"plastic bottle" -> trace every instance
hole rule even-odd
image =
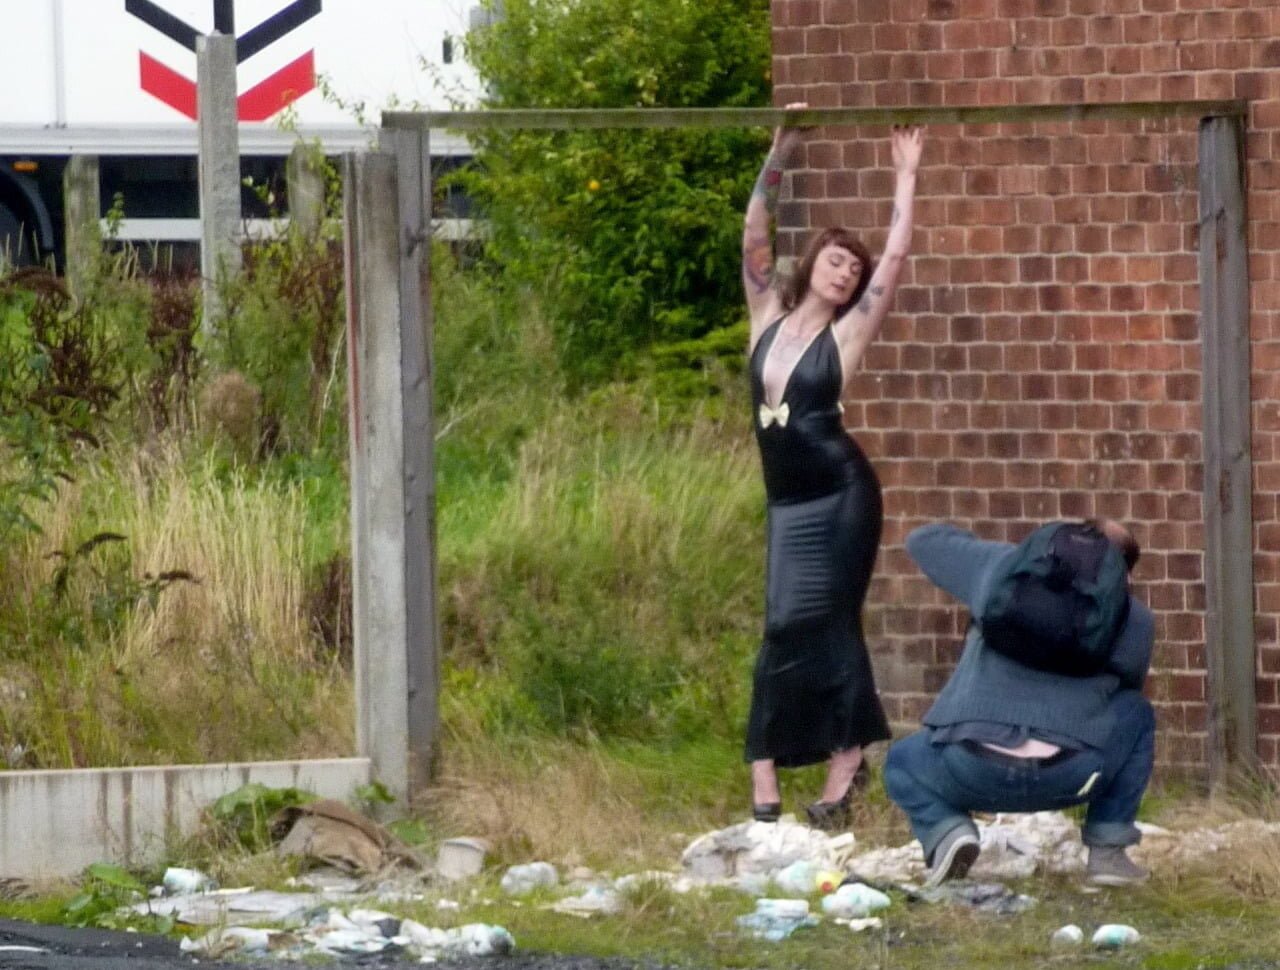
[[[822,893],[827,894],[834,892],[839,888],[845,877],[842,871],[828,869],[818,871],[815,875],[815,888]]]
[[[891,902],[887,895],[862,883],[853,883],[840,886],[835,892],[823,898],[822,903],[823,911],[832,917],[851,918],[863,918],[888,907]]]
[[[1141,935],[1134,927],[1122,924],[1104,924],[1098,928],[1092,938],[1092,943],[1097,947],[1113,949],[1136,943],[1141,939]]]
[[[546,862],[534,862],[528,864],[512,866],[502,877],[500,886],[503,891],[512,895],[524,895],[538,888],[558,885],[558,875],[554,866]]]
[[[814,891],[816,876],[819,871],[819,867],[811,861],[802,859],[795,861],[774,874],[773,879],[779,888],[788,893],[807,894]]]

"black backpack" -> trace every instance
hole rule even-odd
[[[1126,565],[1120,551],[1094,526],[1081,523],[1057,522],[1040,527],[1018,545],[1014,553],[1006,558],[993,580],[991,590],[977,622],[987,646],[1028,667],[1075,676],[1090,676],[1103,670],[1128,613],[1129,603]]]

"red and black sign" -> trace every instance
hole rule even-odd
[[[237,63],[246,61],[321,12],[322,0],[294,0],[242,35],[236,35],[234,0],[212,0],[214,31],[236,37]],[[238,96],[238,116],[241,121],[263,121],[316,87],[314,51],[308,51]],[[139,51],[140,82],[142,89],[192,119],[197,117],[197,83],[143,52]],[[194,53],[199,31],[150,0],[125,0],[126,11]]]

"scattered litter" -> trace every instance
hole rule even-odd
[[[618,892],[611,888],[597,887],[589,888],[579,896],[564,898],[549,906],[553,911],[578,916],[592,916],[602,914],[614,914],[622,909],[622,899]]]
[[[693,878],[705,881],[730,880],[745,874],[762,874],[776,880],[780,872],[801,859],[812,865],[811,877],[817,870],[844,869],[844,863],[854,851],[856,841],[851,832],[831,837],[819,831],[784,818],[775,823],[745,822],[699,836],[684,851],[681,858],[683,869]],[[813,884],[811,880],[804,892],[812,892]]]
[[[315,912],[304,930],[293,932],[234,926],[215,929],[199,939],[182,939],[181,951],[215,957],[230,955],[257,956],[269,954],[278,958],[293,960],[313,955],[347,955],[360,956],[387,952],[406,951],[425,962],[451,957],[477,957],[511,953],[515,947],[514,937],[502,926],[476,923],[449,929],[434,928],[376,911],[355,910],[347,915],[332,910]]]
[[[1138,823],[1143,839],[1142,843],[1134,847],[1133,858],[1139,863],[1153,869],[1183,869],[1224,852],[1237,851],[1255,857],[1260,847],[1280,850],[1280,822],[1266,822],[1259,819],[1245,819],[1216,827],[1173,832]]]
[[[286,885],[306,889],[329,893],[357,893],[363,885],[362,881],[332,866],[319,866],[309,871],[286,880]]]
[[[787,938],[799,928],[818,925],[818,918],[809,914],[808,900],[764,898],[756,900],[756,909],[753,913],[737,918],[737,925],[750,933],[753,937],[774,942]]]
[[[1078,826],[1062,812],[998,814],[991,822],[979,825],[981,840],[981,854],[970,871],[975,879],[1020,879],[1029,877],[1038,871],[1061,874],[1081,872],[1084,868],[1086,851],[1080,839]]]
[[[1080,842],[1078,826],[1061,812],[999,813],[991,821],[978,821],[982,851],[969,873],[976,879],[1003,880],[1027,878],[1036,872],[1071,873],[1083,871],[1085,859],[1085,847]],[[874,849],[851,858],[846,868],[863,882],[909,883],[922,881],[925,869],[919,844],[913,842],[899,847]]]
[[[727,882],[730,887],[750,895],[758,897],[766,895],[772,882],[766,874],[758,873],[742,873]]]
[[[822,909],[827,915],[847,919],[856,918],[861,919],[890,906],[890,899],[886,894],[859,882],[842,885],[833,893],[822,898]]]
[[[0,945],[0,953],[43,953],[50,952],[45,948],[26,945],[10,944]]]
[[[798,859],[774,874],[773,880],[782,892],[797,894],[807,894],[813,891],[816,882],[817,872],[822,871],[817,863],[807,859]]]
[[[613,887],[619,892],[627,892],[646,884],[656,884],[661,885],[679,894],[685,894],[694,889],[696,884],[690,877],[675,873],[658,870],[650,870],[640,873],[624,875],[614,880]],[[768,881],[763,879],[762,885]]]
[[[500,888],[509,895],[525,895],[541,887],[551,887],[557,885],[559,881],[557,872],[554,866],[547,862],[539,861],[510,867],[500,881]]]
[[[228,926],[211,932],[200,938],[183,938],[180,942],[181,952],[197,953],[218,957],[231,953],[240,953],[248,955],[258,955],[266,953],[270,946],[273,936],[280,936],[279,931],[275,931],[239,926]]]
[[[388,938],[396,936],[399,932],[401,920],[392,914],[375,910],[353,909],[348,915],[349,920],[358,928],[368,933],[377,932]]]
[[[855,918],[851,919],[839,918],[833,919],[836,924],[847,926],[853,933],[857,933],[870,929],[880,929],[884,926],[881,917],[869,917],[867,918]]]
[[[844,883],[846,875],[843,871],[832,869],[819,870],[815,875],[815,888],[824,894],[834,892]]]
[[[1037,872],[1073,875],[1084,871],[1087,852],[1080,839],[1078,826],[1062,812],[1000,813],[989,821],[978,820],[982,851],[969,873],[977,880],[1023,879]],[[1280,823],[1249,819],[1210,828],[1174,831],[1144,822],[1136,823],[1144,841],[1133,849],[1134,860],[1153,869],[1180,869],[1221,852],[1246,849],[1262,844],[1280,846]],[[853,856],[844,867],[861,881],[891,884],[922,882],[925,868],[918,843],[913,842],[898,847],[878,848]]]
[[[428,927],[411,920],[405,920],[401,929],[402,936],[407,940],[407,948],[425,962],[432,962],[443,957],[484,956],[511,954],[515,947],[515,940],[507,930],[501,926],[478,923],[445,930]]]
[[[1084,936],[1082,929],[1076,924],[1068,924],[1055,931],[1051,937],[1051,944],[1056,947],[1070,947],[1077,946],[1082,943]]]
[[[1100,948],[1115,949],[1136,943],[1141,940],[1141,935],[1134,927],[1122,924],[1104,924],[1097,929],[1092,938],[1093,945]]]
[[[209,925],[230,924],[241,921],[268,922],[289,926],[301,924],[306,911],[332,903],[332,897],[311,893],[287,893],[247,888],[220,890],[153,899],[131,905],[127,909],[143,915],[169,916],[177,922],[190,925]]]
[[[441,843],[438,850],[435,870],[442,877],[451,881],[473,877],[482,871],[488,847],[487,843],[480,839],[463,837],[448,839]]]
[[[1034,897],[1016,893],[1000,883],[984,883],[952,882],[928,889],[912,890],[910,898],[931,903],[960,904],[979,911],[1005,915],[1020,914],[1034,907],[1038,903]]]
[[[166,893],[175,895],[199,892],[217,888],[216,884],[207,874],[195,869],[176,867],[168,867],[162,879],[162,885]]]
[[[443,911],[457,911],[461,909],[461,904],[456,901],[448,899],[441,899],[436,902],[436,909]]]
[[[921,881],[924,877],[925,867],[918,843],[913,842],[899,847],[877,848],[861,854],[850,861],[848,868],[852,875],[863,882],[894,883],[909,883]]]

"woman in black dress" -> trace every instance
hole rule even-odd
[[[761,454],[768,506],[765,634],[755,669],[745,754],[752,767],[754,817],[774,821],[781,810],[776,768],[829,762],[821,799],[807,807],[809,823],[827,830],[845,827],[865,745],[890,738],[862,633],[861,613],[879,543],[882,523],[881,492],[874,470],[842,422],[841,400],[849,380],[885,319],[909,248],[917,170],[923,144],[920,129],[894,129],[891,144],[897,185],[885,248],[877,264],[854,235],[843,229],[825,229],[812,239],[788,283],[775,286],[771,226],[786,161],[803,137],[797,128],[779,128],[746,212],[743,240],[743,276],[751,319],[750,366],[755,430]]]

